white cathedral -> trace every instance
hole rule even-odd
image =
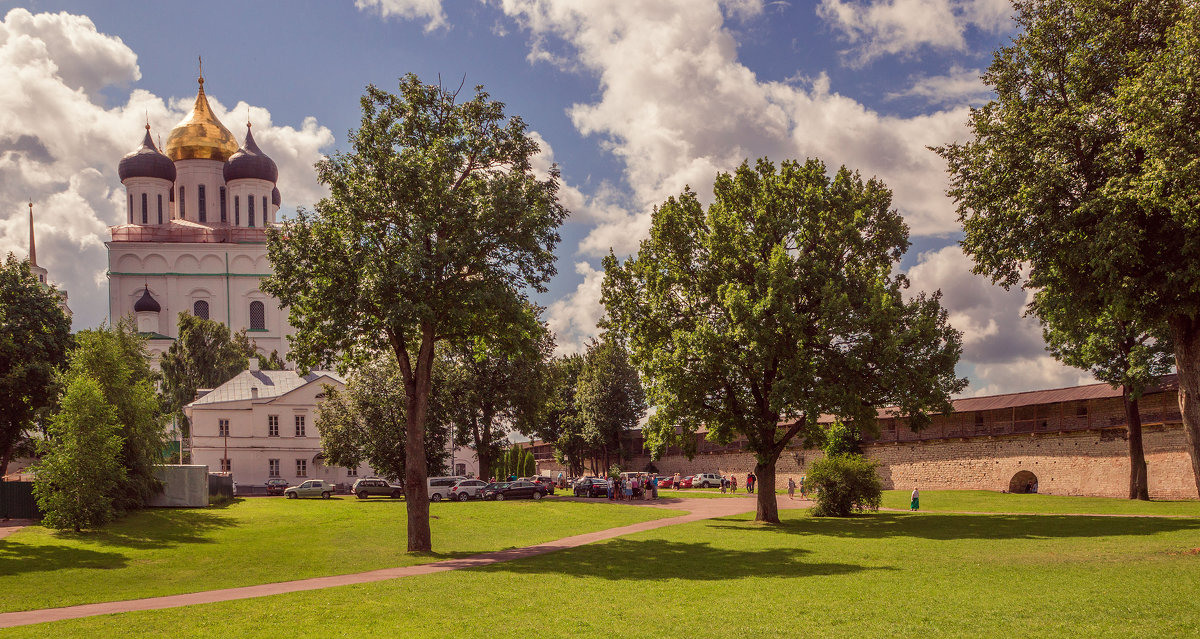
[[[155,146],[148,123],[141,146],[121,159],[118,172],[127,196],[126,223],[110,227],[111,239],[108,243],[109,318],[135,315],[138,330],[149,337],[147,347],[155,364],[178,335],[178,315],[183,312],[222,322],[235,332],[244,328],[262,357],[276,351],[286,359],[288,352],[287,336],[293,330],[276,299],[259,290],[261,280],[272,273],[266,250],[266,228],[275,223],[282,196],[276,186],[278,167],[255,143],[249,122],[242,147],[213,113],[207,100],[202,76],[192,112],[170,131],[164,153]]]

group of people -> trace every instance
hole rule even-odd
[[[795,500],[795,492],[797,488],[797,483],[793,477],[789,476],[787,484],[787,490],[789,499]],[[806,476],[802,475],[799,482],[799,487],[802,499],[807,499]]]
[[[733,492],[737,492],[738,486],[737,475],[731,474],[730,475],[721,477],[721,493]],[[753,493],[757,479],[754,473],[752,472],[747,474],[745,482],[745,488],[748,493]]]
[[[608,499],[627,501],[637,498],[644,500],[649,499],[658,499],[658,476],[642,476],[628,475],[630,476],[611,478],[608,484]]]

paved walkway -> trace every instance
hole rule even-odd
[[[688,511],[685,515],[655,520],[573,536],[538,545],[479,554],[464,558],[447,560],[412,566],[389,568],[365,572],[142,599],[96,603],[66,607],[4,613],[0,613],[0,628],[100,615],[145,610],[153,610],[258,597],[394,579],[488,565],[539,555],[657,528],[754,511],[756,500],[748,498],[729,498],[662,499],[657,502],[634,501],[633,505]],[[806,507],[812,502],[778,499],[780,509]],[[596,502],[600,500],[563,498],[567,500]]]

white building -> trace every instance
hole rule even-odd
[[[192,112],[170,132],[163,154],[154,143],[148,123],[141,146],[120,160],[119,174],[126,191],[127,223],[112,227],[108,246],[109,318],[135,314],[138,330],[149,337],[147,347],[155,363],[178,335],[178,313],[185,312],[224,323],[234,332],[246,329],[258,352],[265,356],[274,350],[286,358],[288,351],[286,336],[292,332],[287,316],[275,299],[260,291],[260,281],[273,272],[267,257],[265,228],[275,223],[282,196],[275,185],[279,173],[275,163],[256,145],[248,122],[244,144],[240,148],[231,133],[218,121],[207,102],[202,76]]]
[[[316,426],[317,407],[324,394],[324,384],[340,389],[345,387],[344,381],[333,372],[315,371],[302,377],[295,371],[258,371],[258,361],[251,358],[251,368],[187,405],[184,410],[192,425],[192,463],[207,465],[211,472],[231,472],[240,488],[264,485],[268,479],[281,478],[291,483],[313,478],[349,484],[359,477],[374,474],[368,465],[352,469],[324,466],[320,448],[320,434]]]

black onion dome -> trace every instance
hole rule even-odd
[[[272,191],[272,204],[277,207],[281,205],[281,194],[278,187],[274,187]]]
[[[120,162],[118,168],[119,178],[123,181],[128,178],[141,177],[157,178],[174,182],[176,178],[176,169],[174,163],[154,145],[148,125],[141,147],[124,156]]]
[[[227,183],[239,179],[261,179],[276,183],[278,176],[278,170],[276,164],[256,145],[248,124],[245,144],[227,160],[223,170],[224,178]]]
[[[134,312],[160,312],[161,309],[159,304],[150,294],[147,287],[142,296],[134,305]]]

